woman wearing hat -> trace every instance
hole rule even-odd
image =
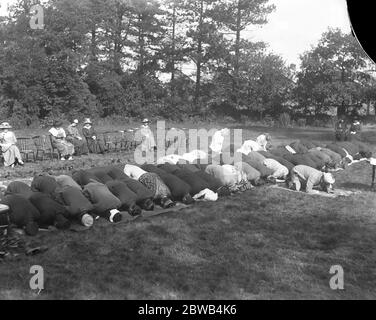
[[[105,146],[102,140],[98,138],[97,134],[94,128],[93,128],[91,120],[87,117],[84,122],[84,125],[82,131],[83,134],[86,139],[89,150],[92,153],[99,153],[104,154],[105,150]]]
[[[79,133],[78,128],[77,130],[78,121],[76,118],[67,128],[67,141],[73,144],[76,152],[76,155],[87,154],[88,154],[88,148],[86,143],[83,139]]]
[[[154,136],[149,126],[149,121],[146,117],[144,120],[143,118],[142,125],[140,131],[141,139],[142,141],[141,146],[141,150],[144,151],[154,151],[156,147]]]
[[[62,127],[63,122],[59,120],[55,120],[53,126],[49,131],[52,139],[52,144],[57,148],[61,155],[61,160],[66,160],[64,159],[68,158],[68,160],[73,160],[72,156],[74,153],[74,145],[66,140],[66,135],[65,131]]]
[[[19,149],[16,145],[17,141],[15,134],[9,130],[13,127],[7,122],[5,122],[0,125],[1,134],[0,132],[0,144],[3,155],[4,161],[4,166],[9,167],[9,166],[14,167],[15,163],[16,164],[24,165]]]

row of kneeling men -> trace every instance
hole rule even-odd
[[[111,222],[119,222],[122,218],[122,212],[126,211],[133,216],[141,214],[142,210],[154,210],[154,204],[160,205],[163,209],[174,206],[177,201],[187,204],[191,204],[197,199],[203,199],[215,201],[219,196],[228,195],[234,192],[251,188],[251,184],[243,173],[232,166],[205,166],[185,164],[179,165],[163,164],[158,166],[149,164],[141,166],[128,165],[102,167],[73,171],[71,176],[67,175],[54,176],[46,174],[36,175],[30,185],[20,181],[14,181],[9,184],[1,198],[0,203],[9,207],[9,222],[4,215],[0,216],[0,225],[11,223],[20,228],[24,228],[26,234],[35,235],[40,228],[44,228],[52,225],[59,229],[68,229],[74,220],[88,227],[92,226],[97,217],[102,217]]]
[[[222,164],[232,164],[235,158],[243,163],[243,169],[247,171],[244,163],[257,170],[260,178],[270,178],[286,180],[289,186],[294,189],[299,191],[304,184],[307,192],[311,192],[314,186],[320,186],[326,191],[332,192],[332,187],[335,182],[333,176],[328,172],[344,169],[350,164],[358,160],[372,157],[372,152],[369,146],[359,141],[347,142],[340,142],[324,144],[307,140],[299,140],[287,145],[283,145],[268,149],[255,151],[251,147],[247,147],[247,141],[236,151],[233,145],[222,151],[218,161]]]
[[[283,180],[287,182],[288,186],[296,190],[300,190],[303,186],[307,192],[311,192],[314,186],[322,187],[322,189],[329,192],[333,191],[334,177],[328,172],[344,169],[353,162],[365,158],[370,158],[372,155],[371,149],[365,144],[359,141],[349,142],[341,142],[325,144],[308,140],[303,140],[295,141],[287,145],[283,145],[272,148],[262,147],[258,145],[255,141],[246,140],[240,148],[236,149],[234,145],[229,146],[208,154],[206,161],[210,163],[217,163],[221,165],[220,167],[209,166],[206,171],[215,175],[219,178],[232,170],[237,170],[246,175],[248,180],[257,185],[264,183],[266,181],[275,182],[279,180]],[[169,155],[158,159],[158,163],[168,162],[176,165],[187,161],[178,155]],[[203,154],[196,159],[204,159]]]
[[[88,227],[92,225],[96,217],[102,217],[111,222],[119,222],[122,218],[122,211],[126,211],[133,216],[141,214],[142,210],[153,210],[155,204],[168,208],[174,206],[177,201],[189,204],[198,199],[215,201],[218,197],[249,189],[256,185],[279,179],[287,180],[290,186],[299,191],[304,184],[307,192],[311,192],[314,186],[322,187],[326,191],[330,192],[334,183],[332,175],[325,169],[332,168],[345,167],[347,163],[359,158],[370,157],[370,151],[367,146],[346,142],[322,146],[306,141],[298,141],[287,146],[283,146],[264,151],[235,151],[240,158],[227,156],[228,152],[222,152],[219,164],[165,163],[157,165],[149,164],[138,166],[129,164],[116,166],[98,167],[85,170],[73,171],[71,176],[65,175],[56,176],[48,175],[35,176],[30,186],[20,181],[10,182],[0,202],[9,207],[10,222],[24,229],[27,234],[32,235],[36,234],[39,228],[53,225],[60,229],[69,228],[73,219]],[[8,222],[0,221],[0,225]],[[233,159],[241,160],[234,163]]]

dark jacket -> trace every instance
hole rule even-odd
[[[351,156],[354,156],[359,153],[360,149],[359,149],[358,145],[355,144],[351,142],[344,141],[342,142],[337,142],[336,144],[341,147],[345,149]]]
[[[290,146],[297,152],[295,153],[302,154],[306,153],[308,152],[308,148],[307,148],[301,143],[299,142],[301,141],[296,141],[290,144]]]
[[[196,165],[187,163],[188,164],[178,164],[179,168],[188,170],[192,172],[199,172],[200,170]]]
[[[204,179],[200,178],[200,176],[187,170],[181,169],[179,169],[174,172],[174,175],[188,184],[191,188],[190,194],[193,196],[197,194],[201,191],[205,189],[209,188],[209,184]]]
[[[143,185],[142,183],[137,180],[135,180],[126,175],[123,170],[118,167],[114,166],[108,166],[104,167],[99,167],[88,170],[93,173],[105,183],[109,182],[114,180],[114,179],[122,182],[127,185],[127,186],[133,193],[137,195],[136,199],[137,203],[141,203],[148,199],[153,199],[154,193]]]
[[[14,224],[18,227],[21,228],[25,227],[28,223],[40,220],[40,213],[36,207],[27,199],[23,195],[15,194],[8,194],[2,199],[1,203],[6,205],[10,207],[9,214],[10,222]]]
[[[138,198],[136,194],[124,183],[120,181],[116,180],[113,180],[108,182],[107,181],[106,185],[113,195],[115,195],[121,202],[121,208],[127,210],[132,206],[136,204]]]
[[[31,184],[31,187],[32,191],[36,192],[40,192],[44,193],[48,195],[53,195],[57,189],[58,185],[54,177],[46,175],[43,175],[39,176],[35,176]]]
[[[284,156],[285,159],[296,166],[297,165],[305,165],[316,169],[317,165],[310,157],[305,154],[290,154]]]
[[[260,172],[262,178],[264,178],[273,175],[274,172],[261,163],[251,158],[246,155],[242,155],[242,162],[244,162],[248,164],[255,169]]]
[[[275,156],[282,157],[285,155],[287,155],[291,154],[284,146],[280,146],[269,150],[269,152]]]
[[[26,183],[19,181],[12,181],[8,186],[6,192],[6,194],[18,194],[23,196],[27,199],[31,196],[33,192],[30,186],[29,187]]]
[[[288,168],[289,171],[291,171],[294,166],[292,163],[282,157],[276,156],[273,154],[269,152],[265,151],[257,151],[266,158],[272,159],[277,161],[281,164]]]
[[[59,203],[46,194],[41,192],[34,192],[30,198],[30,202],[37,208],[40,213],[40,217],[38,221],[40,226],[45,226],[56,225],[56,221],[64,220],[64,218],[68,218],[70,215],[65,206]]]
[[[174,200],[180,200],[186,195],[191,193],[191,186],[176,176],[172,174],[167,173],[163,170],[154,165],[150,164],[145,164],[141,166],[142,169],[148,172],[153,172],[159,175],[160,177],[163,181],[169,188],[171,192],[172,196]]]
[[[67,186],[62,189],[61,193],[61,198],[72,218],[77,217],[83,213],[88,213],[92,211],[94,207],[90,201],[85,196],[82,191],[77,189],[76,187]]]
[[[120,200],[114,195],[110,191],[107,186],[99,182],[91,182],[84,186],[83,191],[85,195],[90,201],[93,205],[93,212],[101,217],[105,212],[107,218],[107,211],[112,209],[116,209],[120,208],[122,204]]]
[[[99,180],[94,174],[89,172],[85,170],[77,170],[79,171],[74,171],[72,174],[72,178],[82,187],[86,185],[91,182],[95,181],[99,182]]]
[[[343,148],[336,144],[332,143],[333,144],[329,144],[325,147],[337,153],[343,158],[347,157],[346,156],[346,152],[343,149]]]

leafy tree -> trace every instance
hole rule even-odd
[[[367,56],[351,34],[344,34],[338,29],[330,29],[324,33],[317,46],[310,51],[306,52],[302,57],[301,70],[297,76],[298,80],[295,95],[298,101],[307,113],[312,107],[315,114],[325,112],[331,107],[336,107],[338,115],[343,115],[348,113],[351,107],[358,105],[362,99],[362,94],[365,83],[370,82],[370,75],[365,70],[369,63]]]

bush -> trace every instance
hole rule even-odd
[[[275,123],[274,119],[271,116],[267,115],[269,116],[265,116],[262,121],[262,124],[268,127],[272,127],[276,124]]]
[[[296,121],[298,122],[296,122],[298,127],[305,127],[306,125],[306,119],[302,118],[301,118]]]
[[[282,113],[279,117],[279,123],[280,127],[285,128],[291,127],[291,118],[289,114],[287,113]]]

